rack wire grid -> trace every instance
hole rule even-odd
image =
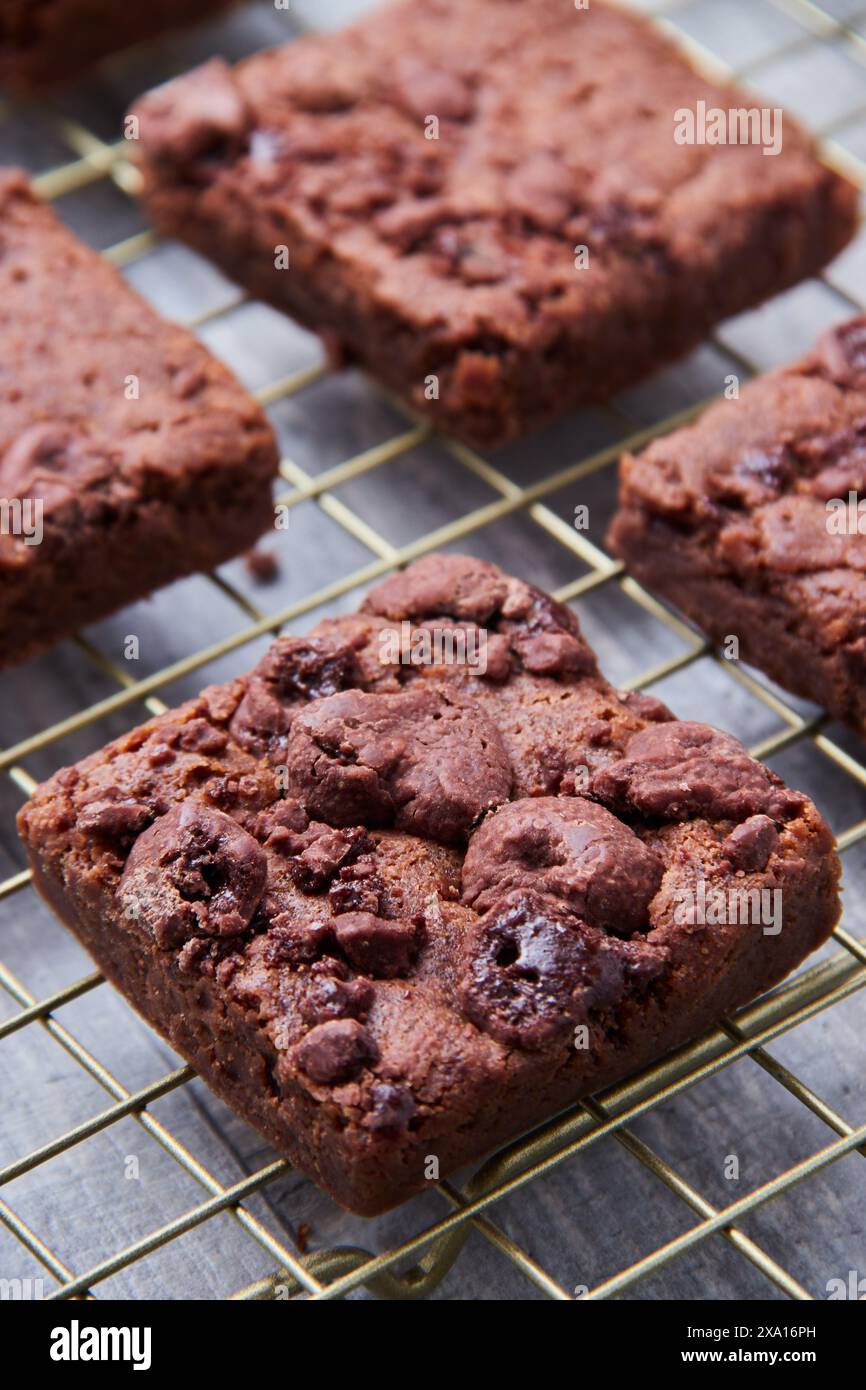
[[[270,538],[281,577],[264,589],[241,561],[177,585],[2,679],[5,719],[14,741],[1,753],[5,878],[0,884],[3,1109],[0,1275],[43,1297],[421,1298],[823,1298],[843,1283],[854,1298],[866,1289],[863,1226],[862,1000],[866,947],[856,923],[866,881],[866,767],[858,738],[711,648],[694,630],[639,587],[605,551],[601,539],[614,502],[616,458],[695,416],[732,372],[742,377],[791,356],[823,326],[862,308],[866,261],[863,238],[820,278],[725,326],[699,353],[604,408],[582,411],[489,459],[413,421],[360,374],[331,374],[310,334],[243,296],[189,251],[156,240],[135,208],[136,175],[114,133],[130,96],[215,50],[233,56],[294,35],[312,8],[297,0],[290,12],[248,5],[202,31],[134,51],[51,103],[3,106],[0,160],[29,163],[38,191],[168,313],[187,320],[256,389],[286,446],[279,497],[294,517],[287,534]],[[34,894],[14,831],[12,814],[40,777],[212,680],[250,667],[273,634],[320,611],[353,606],[359,589],[411,558],[452,545],[492,557],[572,601],[614,681],[664,694],[678,711],[726,724],[817,799],[834,824],[845,869],[847,913],[828,947],[785,983],[678,1052],[568,1112],[390,1215],[367,1223],[343,1213],[220,1104],[104,983]],[[798,112],[821,136],[825,157],[866,189],[866,7],[853,0],[669,0],[642,6],[704,67],[739,77]],[[140,635],[139,667],[123,660],[123,636]],[[572,524],[575,504],[590,505],[590,530]],[[315,5],[315,22],[359,5]]]

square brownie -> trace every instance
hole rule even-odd
[[[738,399],[719,401],[693,426],[653,442],[642,455],[621,460],[619,508],[609,534],[609,544],[646,586],[672,601],[718,644],[736,636],[740,655],[797,695],[807,697],[862,733],[866,733],[866,317],[858,317],[824,334],[807,357],[746,384]]]
[[[0,561],[0,666],[22,660],[156,588],[196,571],[210,569],[250,546],[273,521],[272,486],[279,459],[272,431],[260,407],[189,331],[162,320],[103,258],[82,244],[34,194],[21,173],[0,170]]]
[[[494,445],[584,400],[605,398],[697,344],[715,324],[814,273],[848,241],[856,224],[856,190],[817,159],[809,140],[786,115],[780,152],[769,156],[756,144],[676,143],[678,112],[753,107],[755,99],[698,75],[676,48],[645,20],[596,0],[584,11],[568,0],[409,0],[388,6],[341,32],[311,36],[229,67],[218,59],[147,95],[137,105],[145,203],[157,226],[214,259],[237,283],[321,333],[338,360],[356,359],[409,404],[442,428],[480,446]]]
[[[601,676],[572,611],[485,561],[443,554],[419,561],[373,589],[357,614],[322,622],[310,636],[278,639],[254,671],[136,729],[39,787],[19,820],[37,887],[127,998],[237,1111],[347,1208],[373,1215],[679,1045],[779,980],[827,937],[839,916],[838,865],[831,835],[812,803],[751,757],[735,738],[701,724],[677,721],[657,698],[613,690]]]
[[[122,0],[0,0],[0,82],[18,92],[29,95],[77,78],[95,62],[140,41],[151,39],[169,30],[213,15],[214,11],[226,7],[233,0],[148,0],[144,3],[126,3]]]

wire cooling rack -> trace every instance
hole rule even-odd
[[[2,962],[0,980],[9,1008],[0,1021],[0,1039],[48,1037],[44,1082],[49,1085],[57,1048],[103,1092],[107,1103],[0,1168],[0,1185],[7,1191],[127,1120],[143,1131],[198,1188],[198,1200],[92,1261],[69,1252],[60,1194],[47,1182],[38,1213],[18,1214],[14,1200],[0,1200],[0,1222],[44,1277],[46,1298],[98,1297],[114,1280],[222,1215],[258,1246],[265,1273],[228,1294],[236,1299],[379,1297],[418,1298],[433,1293],[447,1274],[452,1297],[466,1296],[460,1277],[469,1236],[477,1238],[517,1276],[509,1296],[558,1299],[669,1296],[670,1285],[651,1282],[714,1236],[760,1273],[754,1297],[826,1297],[820,1280],[799,1277],[751,1231],[750,1217],[806,1182],[807,1192],[844,1155],[866,1155],[866,1123],[855,1124],[768,1049],[813,1019],[827,1019],[866,984],[866,947],[845,921],[835,930],[833,948],[782,986],[683,1049],[603,1094],[589,1099],[493,1156],[467,1179],[438,1182],[409,1233],[383,1223],[364,1223],[358,1243],[326,1240],[309,1251],[309,1233],[283,1210],[280,1222],[255,1199],[287,1177],[288,1164],[267,1155],[239,1180],[219,1176],[158,1114],[161,1099],[197,1084],[184,1065],[130,1090],[60,1012],[87,996],[95,1010],[106,991],[101,976],[91,972],[39,998]],[[169,707],[159,694],[232,655],[238,671],[256,659],[244,649],[314,611],[337,606],[359,588],[421,554],[446,546],[471,549],[503,523],[518,517],[578,573],[557,589],[566,602],[614,593],[641,633],[645,620],[671,635],[676,651],[622,683],[646,689],[704,670],[722,700],[749,697],[773,726],[752,747],[764,759],[805,752],[830,767],[854,822],[839,826],[838,846],[846,868],[866,841],[863,744],[830,724],[826,716],[784,696],[756,675],[714,653],[692,629],[640,588],[590,533],[575,529],[567,509],[590,488],[612,506],[617,457],[695,416],[706,398],[640,426],[640,391],[599,411],[609,443],[549,468],[542,434],[531,471],[487,458],[410,420],[369,447],[316,470],[284,457],[279,500],[292,510],[312,505],[338,527],[365,561],[275,611],[263,611],[232,568],[208,579],[215,600],[233,605],[241,627],[137,680],[92,639],[76,638],[78,651],[108,685],[103,696],[0,751],[0,771],[25,798],[36,784],[28,765],[79,735],[95,748],[105,740],[105,722],[120,717],[129,725]],[[690,1096],[745,1058],[814,1118],[818,1143],[734,1201],[713,1200],[642,1136],[641,1121],[687,1092]],[[624,1150],[635,1185],[638,1169],[672,1193],[680,1214],[666,1239],[651,1238],[636,1258],[620,1258],[606,1275],[585,1285],[547,1267],[550,1231],[524,1240],[511,1233],[516,1206],[605,1140]],[[720,2],[704,4],[704,34],[719,35],[728,64],[688,36],[694,2],[670,0],[643,6],[703,64],[748,80],[800,56],[819,82],[828,54],[865,79],[862,95],[822,125],[825,156],[866,189],[866,164],[835,135],[866,128],[866,4],[779,0],[751,7],[752,61],[730,61],[744,7]],[[363,489],[431,442],[454,471],[452,494],[485,500],[406,541],[384,534],[371,518]],[[133,197],[137,180],[124,143],[107,140],[66,109],[45,105],[37,117],[75,156],[35,175],[36,188],[48,200],[92,194],[107,186]],[[292,400],[296,416],[330,369],[316,361],[259,388],[257,397],[272,411]],[[151,256],[158,244],[147,230],[113,242],[104,253],[129,273]],[[190,322],[204,334],[244,304],[243,295],[229,288]],[[832,270],[822,279],[836,318],[863,306]],[[15,909],[33,889],[26,869],[0,882],[0,906]],[[722,360],[746,377],[759,366],[728,337],[714,340]],[[150,1285],[156,1296],[183,1297],[173,1283]],[[830,1212],[830,1220],[857,1225],[851,1207]],[[636,1208],[624,1220],[643,1226],[647,1213]],[[411,478],[401,494],[405,508],[414,506]],[[11,103],[2,111],[5,121],[22,118]],[[559,1223],[579,1219],[559,1207]],[[112,1225],[124,1231],[123,1206]],[[0,1274],[15,1273],[3,1255]],[[700,1296],[719,1296],[711,1284]]]

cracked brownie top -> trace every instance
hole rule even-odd
[[[577,1023],[601,1046],[634,1010],[691,981],[696,998],[719,978],[747,926],[685,924],[676,911],[679,895],[698,882],[784,889],[833,852],[829,833],[809,801],[752,758],[734,738],[703,725],[679,721],[654,697],[613,691],[602,679],[571,610],[483,561],[443,554],[419,561],[373,590],[358,614],[325,621],[308,637],[281,637],[253,672],[143,726],[45,784],[22,814],[22,831],[75,902],[99,909],[179,972],[191,973],[265,1029],[272,1052],[272,1083],[336,1100],[350,1123],[381,1134],[413,1127],[447,1103],[472,1110],[469,1090],[539,1052],[565,1063]],[[483,672],[457,662],[417,663],[405,638],[430,627],[476,631],[493,653]],[[405,644],[397,654],[385,641],[397,623]]]
[[[278,245],[288,239],[296,250],[295,272],[313,272],[319,256],[330,258],[343,274],[363,276],[366,298],[478,348],[480,352],[530,340],[542,349],[577,312],[593,317],[606,312],[612,294],[626,302],[633,281],[649,301],[689,266],[702,276],[709,264],[742,245],[742,213],[821,197],[820,186],[837,183],[841,210],[844,187],[816,164],[808,139],[786,118],[782,151],[766,158],[757,144],[676,143],[674,114],[704,101],[710,108],[744,107],[744,94],[698,75],[670,42],[634,14],[598,3],[582,11],[569,0],[481,0],[470,5],[428,0],[389,6],[338,33],[318,35],[254,57],[232,69],[219,59],[146,96],[138,107],[145,160],[161,182],[199,188],[205,205],[235,187]],[[592,248],[593,275],[575,274],[577,246]]]

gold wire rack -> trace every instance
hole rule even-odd
[[[50,1299],[92,1298],[99,1284],[212,1218],[227,1211],[273,1260],[274,1274],[232,1294],[238,1300],[293,1296],[332,1301],[363,1286],[383,1298],[417,1299],[431,1292],[458,1260],[469,1232],[477,1232],[549,1299],[568,1301],[575,1297],[496,1224],[496,1204],[583,1150],[611,1135],[694,1213],[697,1220],[679,1235],[580,1295],[586,1300],[610,1299],[717,1233],[790,1299],[809,1300],[814,1295],[738,1226],[745,1217],[855,1149],[866,1157],[866,1124],[856,1128],[767,1050],[767,1045],[866,986],[866,944],[840,925],[833,935],[840,950],[673,1054],[594,1099],[588,1099],[489,1158],[462,1189],[447,1180],[435,1184],[448,1212],[416,1234],[377,1255],[358,1247],[332,1247],[302,1255],[272,1233],[246,1204],[249,1198],[288,1169],[285,1160],[274,1161],[227,1187],[148,1109],[156,1100],[189,1083],[195,1073],[184,1065],[133,1093],[55,1016],[62,1007],[103,985],[101,974],[91,973],[45,998],[37,998],[0,962],[0,985],[17,1008],[0,1026],[0,1039],[37,1025],[104,1090],[108,1107],[0,1170],[0,1188],[129,1116],[202,1188],[200,1203],[89,1269],[73,1271],[1,1197],[0,1220],[57,1283]],[[84,638],[75,639],[88,658],[118,686],[113,694],[0,752],[0,770],[28,797],[36,784],[25,765],[28,757],[128,706],[159,714],[166,710],[158,690],[425,553],[464,538],[515,513],[522,513],[586,566],[588,571],[556,593],[565,602],[610,585],[674,630],[687,646],[684,652],[643,672],[631,685],[641,689],[707,658],[769,708],[783,726],[751,751],[765,758],[807,739],[847,776],[866,789],[866,768],[829,735],[827,716],[805,717],[735,664],[721,658],[687,626],[637,585],[616,561],[550,509],[547,498],[603,469],[613,470],[618,456],[696,416],[705,401],[641,430],[613,404],[605,408],[621,436],[616,443],[521,487],[472,449],[436,436],[457,464],[491,488],[495,499],[401,547],[393,545],[334,494],[338,487],[380,469],[432,437],[431,427],[408,420],[405,431],[313,477],[288,458],[280,466],[287,490],[277,499],[290,509],[311,500],[374,555],[370,563],[275,613],[264,613],[222,576],[209,578],[243,613],[242,629],[141,680],[134,680]],[[631,1122],[746,1055],[829,1128],[831,1142],[736,1201],[718,1209],[628,1127]],[[108,143],[49,107],[42,112],[77,157],[33,180],[41,196],[52,200],[109,178],[130,197],[136,192],[136,170],[126,161],[126,142]],[[866,69],[866,38],[811,0],[765,0],[798,21],[803,31],[768,56],[778,58],[815,42],[843,41],[847,55]],[[749,67],[731,70],[675,28],[676,10],[685,0],[669,0],[655,9],[655,20],[707,70],[748,80]],[[265,406],[302,393],[329,370],[316,365],[274,382],[257,394]],[[824,155],[866,191],[866,166],[834,141],[832,125],[821,132]],[[157,240],[149,231],[113,245],[104,254],[124,267],[153,251]],[[190,323],[194,329],[238,307],[245,299],[239,291]],[[0,900],[33,889],[25,870],[0,881]],[[866,818],[837,836],[842,856],[866,839]],[[755,366],[725,344],[723,351],[752,376]],[[864,307],[834,283],[832,291],[856,311]],[[866,114],[866,100],[861,110],[845,113],[844,124]]]

